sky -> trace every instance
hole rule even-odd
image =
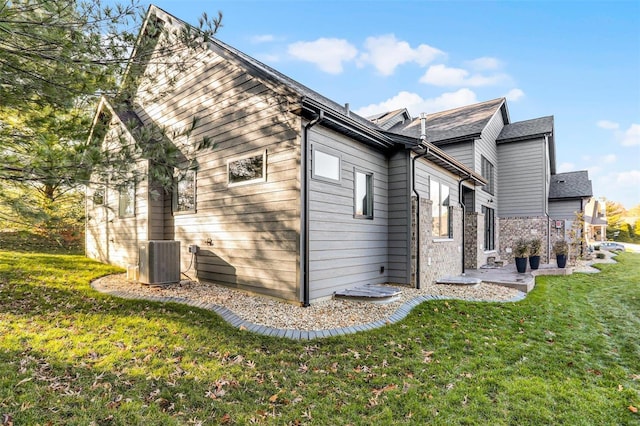
[[[506,96],[511,122],[554,115],[557,172],[588,170],[593,186],[594,196],[621,203],[628,209],[640,203],[640,1],[381,1],[273,1],[155,0],[154,4],[182,20],[196,24],[203,12],[214,17],[220,10],[223,14],[223,26],[217,34],[218,38],[340,104],[349,103],[352,111],[365,116],[380,112],[406,107],[414,117],[423,112],[436,112]]]

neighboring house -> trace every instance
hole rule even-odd
[[[577,171],[573,172],[559,173],[551,176],[551,180],[549,196],[549,214],[552,220],[552,240],[563,239],[582,238],[586,244],[589,239],[588,235],[589,229],[589,224],[586,217],[586,208],[593,195],[592,188],[592,183],[589,179],[587,171]],[[577,235],[572,235],[572,230]]]
[[[606,230],[607,226],[606,207],[605,203],[595,198],[590,198],[584,209],[584,218],[586,230],[586,235],[587,243],[602,242],[606,241]]]
[[[136,164],[150,178],[136,184],[121,179],[87,189],[87,256],[125,267],[140,264],[141,247],[148,241],[180,241],[179,261],[184,272],[191,266],[197,278],[306,305],[332,296],[335,291],[365,284],[395,283],[418,286],[446,275],[457,275],[467,268],[476,268],[508,254],[513,235],[549,232],[548,198],[551,173],[555,172],[553,121],[551,117],[511,124],[504,98],[413,119],[404,108],[366,119],[218,40],[212,40],[204,52],[197,52],[197,67],[174,75],[175,85],[145,82],[143,70],[133,70],[141,80],[140,87],[150,87],[164,96],[149,97],[140,89],[123,109],[103,98],[94,119],[94,133],[100,129],[104,147],[136,139],[136,129],[162,128],[167,136],[199,116],[200,124],[189,137],[212,137],[217,147],[190,154],[184,137],[169,141],[184,154],[183,164],[175,170],[176,182],[174,193],[163,192],[151,177],[156,165],[141,157]],[[147,17],[169,25],[186,25],[152,5]],[[166,58],[166,68],[181,56]],[[189,252],[190,245],[198,245],[197,255]]]

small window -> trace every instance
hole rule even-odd
[[[453,238],[452,206],[450,206],[450,188],[447,186],[430,178],[430,199],[432,202],[432,233],[435,238]]]
[[[339,182],[341,177],[340,173],[341,167],[341,159],[339,156],[315,148],[313,149],[312,168],[312,177],[316,179],[322,179],[337,182]]]
[[[99,187],[97,188],[96,188],[93,194],[93,201],[94,205],[104,205],[105,199],[105,188],[103,187]]]
[[[484,238],[484,250],[488,251],[495,250],[495,210],[488,207],[482,206],[482,212],[484,215],[484,223],[485,227]]]
[[[127,183],[119,188],[119,203],[118,210],[120,218],[131,217],[135,215],[135,183]]]
[[[494,165],[486,158],[483,155],[481,158],[481,166],[482,168],[481,173],[484,178],[488,181],[487,185],[483,186],[483,190],[493,195],[495,191],[495,174]]]
[[[228,168],[228,184],[231,186],[266,181],[266,151],[260,152],[262,153],[252,155],[252,156],[229,160],[227,164]]]
[[[173,199],[173,212],[195,212],[196,208],[196,170],[177,170],[175,174],[175,189]]]
[[[354,185],[355,199],[355,216],[363,218],[372,219],[373,217],[373,174],[355,171],[354,175],[355,181]]]

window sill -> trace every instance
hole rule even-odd
[[[177,211],[173,212],[173,216],[178,216],[194,214],[196,213],[196,210],[187,210],[183,211]]]
[[[497,252],[498,251],[494,249],[492,250],[484,250],[483,253],[486,254],[496,254]]]
[[[455,240],[452,238],[434,238],[432,241],[435,243],[452,242]]]

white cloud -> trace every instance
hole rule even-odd
[[[596,123],[597,126],[601,128],[610,130],[614,130],[619,128],[619,124],[608,120],[601,120]]]
[[[359,65],[371,64],[383,75],[387,76],[393,74],[395,70],[398,66],[408,62],[414,62],[421,66],[425,66],[437,58],[445,53],[426,44],[420,44],[417,48],[412,48],[408,42],[398,40],[393,33],[376,37],[368,37],[364,44],[366,52],[359,55]]]
[[[557,173],[563,173],[567,172],[574,171],[575,167],[575,165],[574,163],[564,162],[557,167]]]
[[[501,68],[502,64],[498,59],[490,57],[482,57],[466,62],[472,68],[479,71],[490,70],[495,70]]]
[[[604,163],[609,163],[607,164],[613,163],[615,162],[617,158],[615,154],[607,154],[609,155],[605,155],[602,160],[603,160]]]
[[[626,185],[630,186],[634,188],[638,191],[640,187],[640,170],[632,170],[616,173],[615,176],[616,183],[620,185]],[[640,196],[640,193],[636,194]],[[640,201],[640,199],[637,200]]]
[[[593,176],[600,174],[600,173],[603,169],[603,167],[598,165],[594,165],[586,168],[588,172],[590,177]]]
[[[475,87],[495,85],[510,80],[509,76],[501,73],[489,76],[478,74],[472,74],[467,70],[460,68],[452,68],[442,64],[438,64],[429,67],[425,74],[420,78],[419,82],[439,86],[452,86],[454,87],[469,86]]]
[[[624,133],[622,137],[622,146],[631,146],[640,145],[640,124],[632,124]]]
[[[517,101],[526,95],[525,94],[521,89],[515,88],[517,89],[512,89],[504,96],[510,101]]]
[[[298,59],[316,64],[322,70],[331,74],[340,74],[343,70],[343,62],[347,62],[353,60],[357,55],[357,49],[347,41],[343,39],[327,38],[320,38],[311,42],[296,42],[288,46],[288,53]]]
[[[606,174],[607,175],[597,176],[593,179],[594,195],[599,196],[604,196],[609,200],[622,203],[627,209],[640,204],[640,170],[634,169],[625,171]]]
[[[251,37],[250,40],[253,43],[257,43],[255,44],[261,43],[265,43],[274,41],[277,38],[273,35],[269,34],[264,34],[262,35],[256,35]]]
[[[274,54],[270,54],[264,53],[266,54],[257,54],[255,58],[267,64],[278,62],[280,61],[280,57],[278,55]]]
[[[454,92],[444,93],[438,97],[425,99],[417,94],[404,91],[400,92],[395,96],[377,104],[371,104],[354,111],[361,116],[369,116],[377,113],[394,110],[406,107],[414,118],[422,112],[433,113],[471,104],[478,102],[476,94],[469,89],[464,88]]]

